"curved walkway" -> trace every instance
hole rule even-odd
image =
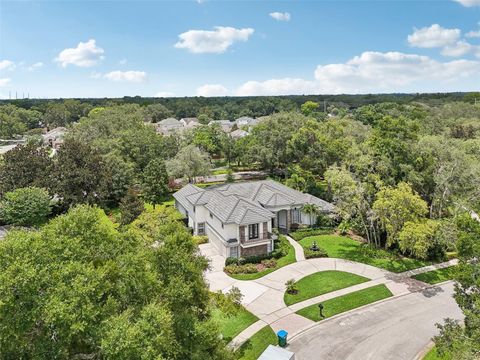
[[[305,257],[303,248],[299,243],[289,236],[288,235],[284,235],[289,242],[293,247],[295,251],[296,262],[305,260]]]

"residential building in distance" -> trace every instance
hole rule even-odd
[[[166,118],[155,124],[156,132],[165,135],[169,135],[173,133],[173,132],[182,128],[183,124],[178,120],[174,118]]]
[[[316,217],[304,213],[302,209],[305,204],[315,204],[321,213],[331,214],[334,209],[333,205],[312,195],[303,193],[271,180],[264,180],[240,183],[226,184],[203,189],[191,184],[185,186],[174,194],[175,206],[188,220],[188,226],[192,228],[195,235],[207,235],[211,244],[215,247],[219,254],[225,257],[243,257],[268,253],[273,250],[274,242],[274,236],[271,231],[276,228],[281,232],[288,232],[293,224],[300,224],[311,225],[316,223]]]

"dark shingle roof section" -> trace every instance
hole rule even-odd
[[[174,198],[181,203],[183,207],[190,211],[192,210],[194,205],[204,205],[207,209],[224,223],[248,224],[268,221],[276,215],[268,209],[284,206],[300,206],[307,203],[317,205],[321,211],[328,212],[332,212],[334,209],[333,205],[323,200],[309,194],[305,194],[281,184],[271,180],[220,185],[210,189],[202,189],[190,184],[175,193]]]

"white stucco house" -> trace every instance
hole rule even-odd
[[[207,235],[211,244],[215,247],[219,254],[225,257],[244,257],[272,252],[274,237],[271,232],[276,227],[282,232],[288,232],[293,224],[314,224],[316,219],[303,213],[302,209],[305,204],[315,204],[321,212],[332,213],[334,209],[333,205],[323,200],[308,194],[302,193],[272,180],[264,180],[250,182],[226,184],[203,189],[191,184],[185,186],[174,194],[175,206],[188,220],[188,226],[192,228],[195,235]]]

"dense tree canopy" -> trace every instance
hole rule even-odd
[[[12,231],[0,245],[0,344],[2,358],[62,359],[83,358],[127,359],[226,359],[230,357],[218,335],[218,330],[208,316],[208,289],[201,274],[207,265],[206,260],[198,255],[191,236],[172,210],[162,208],[139,219],[124,234],[118,231],[101,209],[85,206],[80,206],[53,220],[38,232]],[[155,243],[163,246],[151,246]]]

